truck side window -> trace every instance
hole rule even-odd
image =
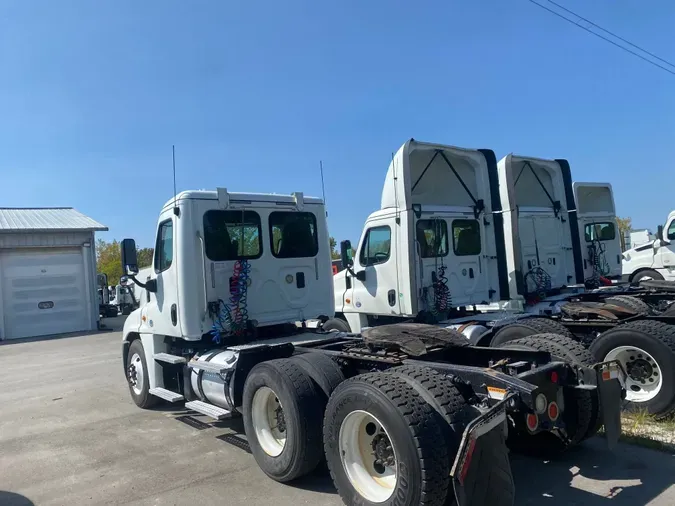
[[[416,239],[419,245],[422,258],[427,258],[442,257],[448,255],[448,235],[447,224],[445,220],[437,219],[430,219],[428,220],[419,220],[416,225]]]
[[[253,211],[242,211],[210,210],[205,213],[203,218],[205,250],[206,256],[213,261],[223,261],[259,258],[262,254],[262,240],[260,215]]]
[[[481,254],[481,241],[479,221],[471,219],[458,219],[452,221],[453,243],[453,250],[455,255],[460,256],[468,256]]]
[[[668,229],[667,234],[667,238],[670,240],[675,240],[675,220],[673,221],[672,221]]]
[[[389,226],[381,226],[369,229],[366,233],[361,249],[359,257],[361,266],[369,266],[384,263],[388,260],[390,255],[391,233]]]
[[[613,240],[615,239],[615,225],[611,222],[605,222],[601,223],[594,223],[585,225],[584,229],[585,241],[590,242],[594,240],[604,241]]]
[[[278,258],[294,258],[315,257],[318,252],[318,243],[316,217],[312,212],[271,212],[269,219],[270,239],[273,255]]]
[[[173,258],[173,225],[171,219],[163,222],[159,225],[155,250],[155,257],[154,261],[155,267],[155,272],[159,273],[166,270],[171,266]]]

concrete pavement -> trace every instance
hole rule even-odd
[[[251,455],[224,440],[241,428],[239,421],[210,424],[201,416],[190,417],[184,410],[167,407],[150,411],[138,410],[130,399],[122,371],[120,332],[102,332],[90,335],[0,345],[0,506],[119,504],[139,505],[265,505],[286,506],[295,505],[333,506],[342,504],[324,470],[291,486],[274,483],[258,469]],[[603,449],[603,439],[596,439],[554,462],[543,462],[514,455],[512,459],[517,488],[517,505],[660,506],[675,505],[675,456],[626,445],[611,453]],[[107,320],[118,328],[121,319]]]

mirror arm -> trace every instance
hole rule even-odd
[[[127,277],[132,280],[135,284],[144,289],[152,293],[157,293],[157,285],[155,279],[150,279],[144,283],[140,282],[134,275],[128,275]]]

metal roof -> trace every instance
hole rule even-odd
[[[31,232],[82,231],[108,231],[107,227],[72,208],[0,208],[0,233],[13,233],[25,231]]]

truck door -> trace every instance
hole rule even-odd
[[[394,216],[386,218],[372,220],[368,222],[355,256],[353,269],[357,275],[352,277],[352,291],[353,299],[352,304],[356,308],[356,312],[377,315],[391,315],[400,313],[396,259],[396,253],[391,244],[396,244],[395,235],[397,230]]]
[[[173,209],[160,214],[154,253],[153,266],[153,271],[149,277],[157,280],[157,289],[156,293],[148,292],[149,302],[142,308],[141,319],[145,318],[144,323],[150,327],[153,333],[171,336],[181,336],[180,323],[178,319],[177,300],[177,266],[175,261],[176,242]]]

